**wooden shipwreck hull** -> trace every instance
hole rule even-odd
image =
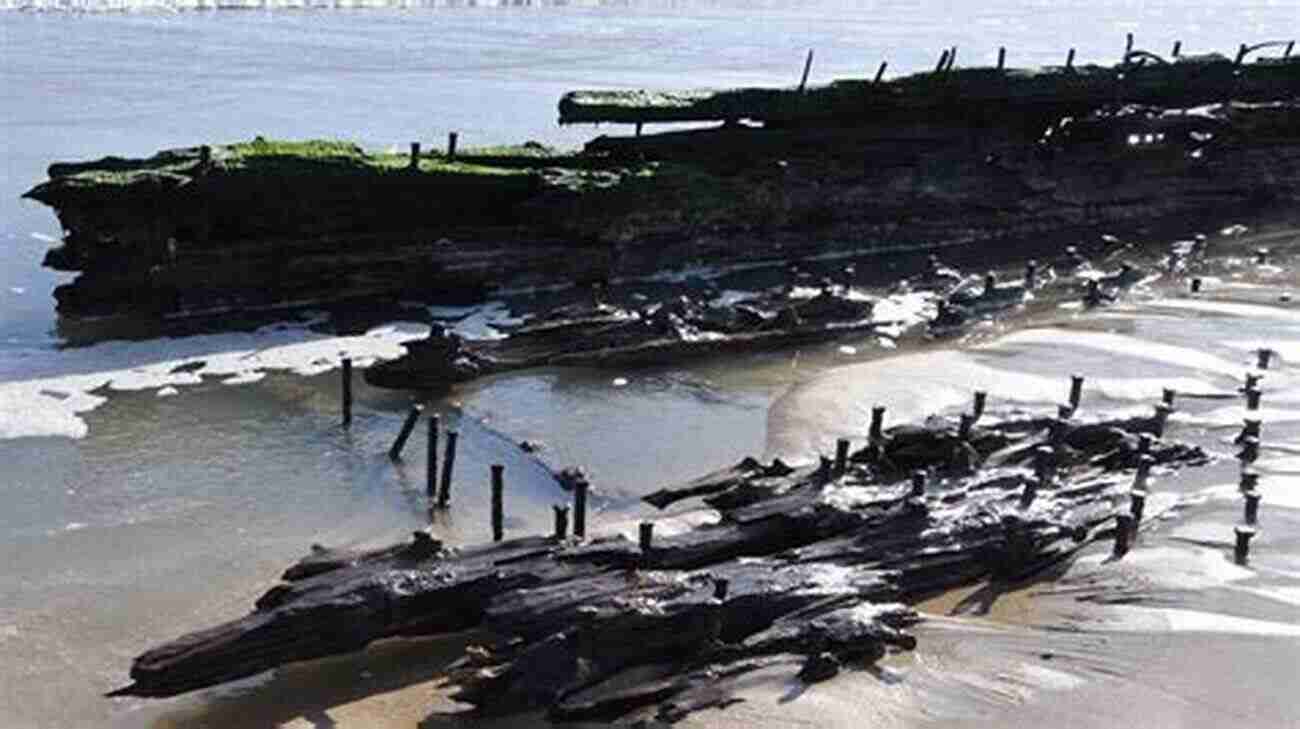
[[[725,123],[721,128],[593,139],[581,153],[557,154],[535,144],[501,150],[371,154],[343,142],[252,142],[166,151],[149,158],[51,165],[48,179],[26,195],[55,208],[65,234],[44,265],[80,274],[54,291],[60,313],[73,317],[140,314],[175,317],[377,298],[441,301],[477,300],[498,290],[641,277],[694,264],[718,265],[794,260],[836,249],[894,250],[1013,240],[1066,229],[1292,202],[1300,198],[1300,57],[1264,61],[1221,59],[1160,64],[1137,55],[1121,66],[1021,71],[958,69],[882,82],[848,81],[806,90],[744,89],[708,95],[578,91],[561,101],[563,121],[757,120],[761,126]]]
[[[795,299],[782,289],[729,305],[696,301],[685,295],[632,310],[601,304],[590,307],[559,307],[510,330],[502,340],[467,340],[438,326],[427,338],[405,343],[406,354],[394,360],[376,363],[365,371],[365,380],[375,386],[398,389],[431,389],[508,371],[548,366],[635,367],[676,364],[690,359],[776,349],[829,341],[887,324],[873,319],[874,301],[829,286],[812,298]]]
[[[668,721],[729,699],[729,681],[758,667],[792,663],[802,681],[818,681],[916,644],[904,629],[920,618],[905,602],[978,579],[1017,580],[1063,561],[1091,540],[1115,530],[1115,507],[1127,508],[1130,468],[1204,463],[1200,449],[1138,438],[1163,427],[1160,416],[1086,424],[1068,420],[1026,419],[961,426],[932,420],[930,426],[889,428],[849,458],[806,469],[747,461],[646,499],[659,506],[700,497],[719,512],[719,522],[637,544],[622,538],[521,537],[485,546],[451,548],[421,532],[410,542],[361,554],[320,549],[289,569],[246,617],[171,641],[140,655],[130,669],[133,682],[115,695],[168,696],[256,674],[286,663],[360,649],[377,638],[476,631],[481,640],[447,676],[458,699],[495,714],[543,707],[556,719],[620,720],[649,714]]]

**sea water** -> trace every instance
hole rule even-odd
[[[816,49],[810,82],[869,75],[886,59],[892,73],[931,68],[941,48],[959,46],[959,63],[991,63],[1004,45],[1011,65],[1058,64],[1073,46],[1080,61],[1114,62],[1132,31],[1139,47],[1161,52],[1180,39],[1186,52],[1231,51],[1239,44],[1300,34],[1291,2],[818,2],[266,3],[2,0],[0,18],[0,468],[0,728],[201,726],[213,718],[159,719],[157,705],[103,700],[98,694],[124,683],[131,657],[159,640],[243,614],[285,565],[316,543],[343,546],[384,543],[424,526],[453,543],[487,539],[487,464],[507,465],[507,529],[514,534],[548,529],[551,504],[567,500],[542,464],[584,466],[596,485],[597,528],[616,529],[643,512],[637,496],[753,454],[807,460],[841,435],[862,432],[872,404],[888,404],[892,423],[962,407],[975,387],[989,390],[991,409],[1053,409],[1076,369],[1090,376],[1086,406],[1106,413],[1146,407],[1167,385],[1208,398],[1174,418],[1175,428],[1222,451],[1241,410],[1227,399],[1261,342],[1282,352],[1265,406],[1287,414],[1300,392],[1291,369],[1300,351],[1297,310],[1276,297],[1297,283],[1290,267],[1270,275],[1247,266],[1242,235],[1203,231],[1240,263],[1210,285],[1218,295],[1190,299],[1165,280],[1131,303],[1094,316],[1055,306],[976,326],[970,339],[928,342],[906,331],[802,350],[646,372],[559,370],[523,373],[470,384],[431,404],[462,435],[452,512],[429,516],[422,427],[397,465],[384,455],[412,400],[360,385],[353,427],[340,428],[337,363],[343,355],[364,363],[400,352],[400,341],[422,334],[429,315],[462,317],[478,330],[538,303],[524,296],[460,311],[410,309],[409,315],[345,326],[328,310],[198,329],[133,322],[66,322],[55,317],[51,290],[70,277],[39,266],[60,227],[50,210],[19,198],[53,161],[150,154],[160,148],[265,137],[344,137],[376,150],[439,143],[454,129],[468,146],[533,140],[569,147],[618,128],[557,127],[555,102],[575,88],[795,85],[807,50]],[[1296,594],[1295,537],[1277,539],[1269,578],[1249,587],[1274,595]],[[1201,483],[1202,532],[1232,523],[1235,501]],[[1274,451],[1260,465],[1277,479],[1295,481],[1294,457]],[[917,259],[858,261],[885,277],[910,273]],[[1269,437],[1300,450],[1300,428],[1270,425]],[[926,314],[924,302],[894,300],[895,313],[910,322]],[[210,699],[200,695],[161,706],[194,710]],[[215,6],[252,8],[245,12],[173,12]],[[518,449],[521,439],[541,445],[536,457]],[[1151,251],[1172,242],[1152,232]],[[1295,236],[1270,243],[1284,252]],[[1178,625],[1202,625],[1182,613]]]

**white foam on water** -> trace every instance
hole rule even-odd
[[[1191,413],[1184,411],[1178,411],[1170,415],[1170,420],[1210,427],[1241,427],[1245,418],[1258,418],[1266,425],[1300,420],[1300,409],[1269,408],[1265,407],[1254,411],[1247,410],[1243,404],[1218,408],[1198,413]]]
[[[159,389],[156,393],[156,397],[170,397],[179,394],[179,390],[172,386],[167,386]]]
[[[127,391],[182,387],[201,383],[204,377],[218,377],[228,384],[252,383],[269,371],[285,371],[309,377],[337,367],[343,356],[350,356],[360,368],[380,359],[390,359],[404,354],[400,342],[427,335],[428,326],[402,323],[385,325],[355,336],[333,336],[312,332],[303,325],[274,325],[248,333],[208,335],[137,342],[108,342],[90,347],[57,351],[34,351],[21,362],[25,371],[45,369],[51,375],[40,378],[0,383],[0,439],[34,436],[85,437],[88,427],[80,415],[107,402],[100,390]]]

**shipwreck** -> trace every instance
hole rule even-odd
[[[692,502],[716,512],[717,521],[656,539],[652,521],[642,523],[638,542],[616,535],[587,535],[581,500],[575,500],[574,536],[568,533],[568,511],[558,509],[554,535],[503,538],[487,545],[452,547],[421,531],[411,541],[372,551],[352,552],[320,548],[287,570],[247,616],[178,638],[141,654],[131,667],[131,683],[112,695],[171,696],[253,675],[287,663],[358,650],[383,637],[470,633],[474,642],[446,677],[455,698],[489,714],[543,709],[554,721],[674,721],[694,711],[731,702],[735,679],[760,668],[783,667],[804,683],[823,681],[917,644],[906,628],[922,618],[911,605],[928,595],[982,579],[1011,585],[1051,569],[1099,538],[1114,536],[1116,558],[1158,510],[1144,508],[1142,485],[1153,467],[1179,468],[1207,463],[1203,450],[1160,438],[1170,409],[1160,404],[1153,416],[1085,422],[1072,410],[1052,417],[1017,416],[994,420],[978,395],[973,410],[956,421],[935,417],[922,426],[884,427],[881,407],[865,446],[851,453],[849,440],[841,440],[834,459],[803,467],[749,460],[644,498],[657,508]]]
[[[148,158],[53,164],[47,180],[25,194],[54,208],[65,234],[44,265],[80,275],[54,292],[60,314],[69,317],[133,315],[180,317],[375,298],[453,301],[474,300],[502,289],[580,284],[647,275],[692,264],[789,261],[831,250],[878,251],[1005,241],[1100,224],[1293,203],[1300,192],[1300,62],[1290,43],[1243,46],[1231,55],[1160,55],[1135,48],[1130,47],[1117,65],[1075,64],[1072,52],[1061,66],[1036,69],[958,67],[954,48],[932,70],[894,78],[845,79],[822,86],[689,92],[574,91],[559,101],[559,122],[634,124],[635,134],[598,137],[579,152],[559,153],[536,144],[491,149],[411,148],[410,153],[369,153],[350,143],[255,141],[165,151]],[[642,135],[643,125],[685,121],[717,124],[709,128]]]

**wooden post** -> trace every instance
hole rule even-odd
[[[1072,410],[1077,410],[1081,401],[1081,396],[1085,378],[1081,375],[1075,374],[1071,376],[1071,387],[1069,397],[1070,406]]]
[[[1130,493],[1131,502],[1130,503],[1130,513],[1133,519],[1135,525],[1140,525],[1144,512],[1145,503],[1147,496],[1147,491],[1134,489]]]
[[[1155,406],[1155,415],[1153,419],[1154,433],[1156,437],[1163,438],[1165,428],[1166,428],[1169,416],[1171,412],[1171,408],[1163,403],[1160,403]]]
[[[503,474],[505,465],[493,463],[490,467],[491,477],[491,522],[494,542],[501,542],[504,537],[504,482]]]
[[[1240,66],[1249,50],[1248,46],[1244,43],[1240,44],[1238,52],[1234,61],[1234,65]]]
[[[1244,501],[1244,520],[1247,525],[1253,526],[1257,523],[1258,511],[1261,496],[1256,490],[1251,490],[1243,493]]]
[[[814,50],[809,48],[806,59],[800,83],[798,89],[801,92],[805,91],[806,86],[810,71],[814,56]]]
[[[1172,58],[1176,59],[1180,56],[1181,50],[1181,40],[1176,40],[1173,47],[1171,54]]]
[[[1249,411],[1257,411],[1259,408],[1261,403],[1262,391],[1258,389],[1250,389],[1245,392],[1246,408]]]
[[[1162,401],[1163,403],[1172,407],[1174,406],[1177,392],[1172,388],[1163,388],[1162,393]]]
[[[1201,278],[1197,277],[1191,280],[1190,289],[1191,293],[1195,294],[1200,292],[1202,288],[1203,282]]]
[[[1142,455],[1148,454],[1151,452],[1152,442],[1152,438],[1150,434],[1146,433],[1142,433],[1139,437],[1138,453]]]
[[[959,417],[959,426],[958,433],[960,438],[964,440],[969,439],[975,418],[969,413],[961,413]]]
[[[1126,46],[1124,59],[1124,63],[1127,64],[1129,55],[1133,51],[1134,43],[1134,34],[1130,32],[1126,34]]]
[[[1037,284],[1037,272],[1038,264],[1036,260],[1032,259],[1025,264],[1024,286],[1029,290],[1036,288]]]
[[[869,441],[876,442],[883,439],[883,428],[884,416],[887,409],[883,406],[873,406],[869,434]]]
[[[1273,352],[1273,350],[1266,348],[1261,348],[1257,354],[1257,365],[1258,369],[1265,370],[1269,369]]]
[[[714,599],[719,600],[725,600],[728,593],[729,584],[729,580],[725,578],[714,578]]]
[[[823,456],[819,456],[819,465],[815,475],[815,479],[818,484],[825,484],[830,482],[833,477],[833,461]]]
[[[1133,521],[1133,517],[1129,514],[1121,513],[1116,515],[1116,528],[1114,545],[1113,550],[1113,556],[1117,558],[1124,556],[1129,550],[1130,538]]]
[[[211,162],[211,147],[207,145],[202,145],[199,149],[199,162],[201,167],[207,167]]]
[[[981,418],[985,410],[987,397],[987,392],[980,390],[974,391],[972,415],[975,420]]]
[[[1138,463],[1132,488],[1136,490],[1146,491],[1148,483],[1150,471],[1155,460],[1153,456],[1144,454],[1139,456]]]
[[[1260,442],[1258,438],[1251,437],[1243,439],[1242,450],[1238,455],[1238,460],[1243,464],[1243,468],[1247,464],[1253,464],[1258,458]]]
[[[1070,48],[1068,52],[1065,66],[1066,70],[1073,71],[1073,63],[1075,58],[1076,52],[1076,48]]]
[[[642,552],[648,552],[652,549],[654,522],[641,522],[639,526],[639,545]]]
[[[1245,376],[1245,384],[1243,390],[1243,392],[1248,390],[1257,389],[1260,381],[1262,379],[1262,375],[1254,373],[1247,373]]]
[[[458,132],[453,131],[448,134],[447,159],[450,161],[455,160],[457,152]]]
[[[1035,448],[1033,464],[1036,478],[1045,484],[1053,481],[1055,468],[1054,469],[1055,452],[1053,448],[1049,446],[1043,445]]]
[[[1289,59],[1294,49],[1295,42],[1296,41],[1292,40],[1288,42],[1283,55],[1283,59]]]
[[[418,170],[419,166],[419,161],[421,150],[421,146],[420,142],[410,142],[410,154],[409,167],[413,170]]]
[[[639,138],[642,134],[643,122],[637,121],[635,125],[635,136]]]
[[[1006,57],[1006,47],[1000,47],[998,55],[997,68],[999,71],[1004,70]]]
[[[847,466],[847,459],[850,445],[850,441],[846,438],[838,438],[836,446],[836,450],[833,473],[835,477],[840,477],[846,472]]]
[[[943,72],[947,66],[949,51],[945,48],[942,52],[934,72],[937,74]]]
[[[1259,472],[1244,467],[1241,471],[1239,481],[1239,491],[1244,492],[1254,491],[1257,487],[1259,482]]]
[[[395,441],[391,447],[388,454],[390,459],[394,461],[400,460],[402,450],[414,429],[421,413],[420,405],[416,404],[411,407]]]
[[[342,404],[343,410],[342,419],[342,423],[345,428],[350,427],[352,420],[352,360],[346,357],[342,359],[341,383],[342,389]]]
[[[950,48],[948,60],[945,70],[950,71],[954,68],[957,55],[957,45]]]
[[[925,470],[921,469],[917,469],[912,472],[911,477],[911,487],[910,496],[915,497],[923,497],[926,489],[927,474]]]
[[[449,503],[458,438],[458,430],[448,430],[444,461],[442,467],[438,506],[446,508]]]
[[[568,532],[569,506],[553,505],[554,517],[554,537],[558,540],[563,540],[567,538]]]
[[[1262,438],[1262,420],[1257,418],[1245,418],[1243,421],[1243,428],[1235,442],[1239,443],[1250,437]]]
[[[1236,526],[1234,530],[1236,537],[1236,542],[1234,552],[1234,560],[1239,565],[1244,565],[1248,563],[1249,549],[1249,542],[1256,534],[1256,529],[1249,526]]]
[[[426,451],[426,495],[430,500],[434,499],[437,493],[437,454],[439,423],[439,416],[433,412],[429,417],[427,426],[428,432]]]
[[[585,538],[586,532],[586,508],[589,484],[584,479],[580,479],[574,485],[574,522],[573,531],[575,536],[579,538]]]
[[[888,66],[887,61],[882,61],[877,71],[872,84],[877,84],[881,83],[884,74]]]

